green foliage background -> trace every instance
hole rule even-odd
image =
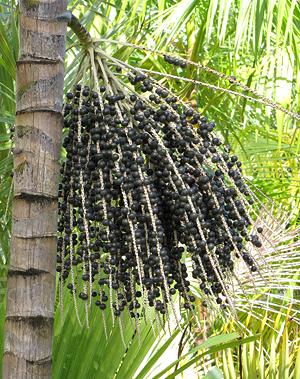
[[[123,346],[118,325],[108,325],[109,339],[105,339],[104,330],[99,315],[93,314],[90,330],[80,329],[71,310],[66,304],[67,311],[62,318],[57,308],[54,344],[54,378],[170,378],[177,377],[191,366],[205,378],[300,378],[300,360],[297,316],[298,308],[299,272],[297,254],[299,247],[292,238],[286,238],[286,253],[293,263],[285,272],[284,286],[268,294],[272,306],[262,307],[259,295],[252,296],[257,308],[251,314],[241,309],[237,316],[242,329],[232,320],[226,321],[207,315],[200,331],[189,319],[183,327],[192,332],[183,334],[175,329],[159,338],[154,336],[149,325],[142,324],[140,341],[126,319],[125,338],[129,345],[128,350]],[[213,68],[223,73],[236,76],[239,80],[294,112],[300,112],[300,8],[297,0],[118,0],[71,0],[69,7],[94,37],[104,40],[126,41],[170,52]],[[299,223],[300,191],[299,160],[300,138],[299,123],[278,111],[227,93],[185,82],[162,79],[175,92],[216,122],[223,139],[232,146],[243,162],[245,176],[266,195],[273,200],[275,209],[282,207],[291,215],[287,228],[295,230]],[[3,0],[0,5],[0,258],[0,317],[2,326],[5,312],[5,288],[11,223],[12,161],[10,130],[14,124],[15,102],[15,75],[18,52],[18,5],[15,1]],[[100,45],[109,53],[136,66],[172,74],[183,74],[159,57],[117,44],[99,41]],[[80,47],[74,34],[69,30],[67,38],[66,75],[65,86],[67,90],[73,82],[81,57]],[[239,88],[208,72],[191,67],[185,73],[186,77],[235,90]],[[174,340],[181,360],[172,364],[175,358],[159,359],[170,351],[174,352]],[[202,344],[206,337],[216,335],[206,340],[206,346]],[[244,339],[238,339],[237,330]]]

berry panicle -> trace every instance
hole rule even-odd
[[[78,300],[86,302],[86,310],[91,302],[101,310],[109,309],[114,320],[127,310],[136,321],[152,307],[158,315],[176,314],[175,296],[180,296],[183,310],[194,312],[195,297],[192,291],[192,283],[196,282],[203,294],[203,307],[212,301],[223,309],[227,307],[234,309],[234,296],[230,284],[232,280],[239,280],[235,273],[235,260],[243,261],[252,275],[260,275],[260,268],[252,251],[259,252],[263,245],[263,227],[253,231],[255,207],[261,206],[243,177],[240,161],[214,132],[215,124],[184,103],[156,81],[138,70],[128,70],[127,66],[111,68],[102,56],[94,61],[94,84],[92,88],[80,83],[66,94],[64,117],[65,136],[63,146],[66,151],[66,159],[62,166],[59,190],[59,206],[57,270],[63,284],[71,291],[76,309]],[[193,270],[188,270],[184,257],[187,252],[191,258]],[[125,77],[123,83],[115,77],[122,72]],[[183,62],[171,62],[183,68]]]

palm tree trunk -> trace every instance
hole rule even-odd
[[[63,15],[66,10],[67,0],[20,0],[20,57],[17,64],[17,103],[14,160],[14,183],[13,220],[10,265],[8,275],[3,378],[25,379],[51,378],[51,354],[54,310],[55,290],[56,242],[57,212],[57,187],[61,141],[62,119],[62,105],[64,70],[65,39],[67,23]]]

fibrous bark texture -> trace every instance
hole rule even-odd
[[[3,378],[24,379],[51,378],[51,354],[55,293],[56,230],[57,224],[57,186],[59,171],[59,160],[61,141],[62,119],[62,104],[64,73],[65,38],[67,23],[62,16],[66,10],[67,0],[21,0],[20,5],[20,57],[17,64],[17,77],[16,94],[17,102],[14,159],[14,182],[13,221],[10,264],[7,287],[7,306],[5,328],[4,364]]]

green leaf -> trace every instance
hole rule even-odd
[[[224,376],[221,370],[216,367],[213,367],[209,369],[207,374],[202,378],[204,379],[224,379]]]
[[[250,336],[252,337],[247,337],[243,339],[238,340],[234,340],[229,338],[230,342],[224,342],[220,344],[214,344],[205,352],[200,354],[194,358],[190,359],[187,363],[183,365],[178,369],[176,370],[171,374],[166,377],[166,379],[171,379],[176,378],[177,375],[182,373],[183,372],[188,368],[197,362],[200,358],[210,354],[215,353],[221,350],[223,350],[227,348],[232,348],[240,345],[246,343],[256,340],[259,336]],[[157,379],[160,377],[161,373],[165,373],[166,371],[167,370],[163,370],[159,375],[154,377],[153,379]],[[227,340],[225,339],[226,335],[222,336],[223,337],[224,337],[223,341]],[[169,366],[173,366],[173,363],[172,365]]]
[[[167,339],[167,340],[157,352],[153,355],[151,359],[149,359],[141,371],[135,379],[141,379],[146,378],[146,375],[157,361],[160,358],[170,345],[178,334],[179,334],[179,330],[178,329],[174,331],[170,338]]]

